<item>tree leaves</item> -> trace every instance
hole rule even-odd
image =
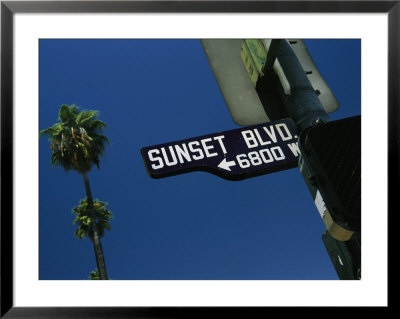
[[[50,149],[52,153],[51,160],[53,166],[61,166],[67,171],[72,169],[77,171],[82,174],[89,172],[92,166],[95,165],[99,168],[99,158],[104,152],[106,143],[110,144],[108,138],[102,134],[103,130],[108,126],[98,118],[98,111],[92,110],[81,110],[75,105],[67,105],[63,104],[60,108],[58,115],[59,122],[50,127],[39,132],[39,137],[48,136],[50,143]]]
[[[98,270],[99,269],[95,269],[95,270],[90,272],[89,276],[89,280],[100,280],[100,274]]]
[[[79,110],[77,106],[73,105],[69,106],[64,104],[62,105],[61,106],[58,114],[58,118],[60,122],[67,123],[71,124],[70,122],[74,121],[79,112]]]
[[[93,241],[93,222],[96,222],[98,228],[99,236],[102,237],[104,236],[104,229],[111,230],[111,227],[108,221],[114,218],[110,210],[106,209],[108,204],[97,199],[93,201],[93,207],[94,211],[95,219],[93,219],[88,215],[90,215],[87,198],[84,199],[80,200],[80,204],[72,209],[72,211],[76,216],[73,225],[79,225],[75,232],[75,236],[80,239],[88,237]]]

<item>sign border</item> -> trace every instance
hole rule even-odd
[[[388,123],[389,137],[388,141],[389,151],[389,192],[388,197],[389,209],[394,206],[395,193],[399,185],[399,140],[398,120],[399,116],[400,50],[399,18],[400,14],[400,1],[296,1],[133,1],[1,1],[1,147],[1,269],[0,316],[8,318],[59,318],[77,317],[82,318],[104,318],[108,317],[133,318],[167,317],[172,318],[211,314],[222,315],[243,313],[247,317],[251,316],[254,310],[257,314],[282,310],[277,307],[267,309],[263,308],[191,308],[163,307],[157,308],[139,307],[14,307],[13,272],[13,121],[13,28],[14,14],[21,13],[124,13],[128,12],[145,13],[194,13],[199,12],[208,13],[229,12],[252,13],[264,12],[273,13],[388,13],[388,93],[388,104],[389,110]],[[336,306],[333,310],[341,311]],[[297,307],[291,307],[292,311]]]
[[[216,132],[194,137],[169,142],[165,142],[155,145],[142,147],[140,151],[144,162],[145,168],[149,176],[156,179],[169,177],[197,171],[201,171],[210,173],[224,179],[232,181],[240,181],[246,179],[293,168],[298,167],[298,160],[300,156],[297,157],[297,161],[287,161],[266,167],[265,163],[261,165],[261,167],[254,166],[248,170],[243,168],[242,168],[240,173],[229,173],[229,171],[221,170],[216,167],[207,165],[205,162],[209,162],[205,156],[205,160],[195,164],[177,164],[180,168],[171,169],[171,172],[165,173],[153,174],[154,170],[149,169],[149,163],[145,152],[151,149],[163,147],[180,143],[187,143],[191,141],[209,137],[216,135],[226,134],[230,134],[242,131],[256,129],[264,126],[273,126],[277,124],[285,124],[291,126],[295,133],[290,142],[293,143],[293,139],[297,142],[298,138],[295,136],[299,134],[295,122],[290,118],[284,118],[282,119],[268,122],[256,125],[252,125],[229,130]],[[255,151],[259,151],[263,146],[259,145],[252,150]],[[281,141],[276,145],[280,146],[285,143]],[[288,150],[287,154],[291,154]],[[250,149],[249,153],[253,151]],[[227,154],[231,155],[229,151]]]

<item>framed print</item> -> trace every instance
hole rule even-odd
[[[247,316],[291,309],[358,307],[389,307],[388,239],[389,211],[398,180],[399,1],[1,1],[1,318],[70,318],[172,318],[242,313]],[[340,124],[340,134],[323,133]],[[335,160],[340,152],[346,153],[346,160]],[[348,208],[363,215],[346,215]],[[312,154],[314,140],[321,144]]]

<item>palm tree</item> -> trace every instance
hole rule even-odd
[[[108,203],[100,201],[96,198],[93,202],[94,219],[91,215],[90,212],[87,198],[84,199],[80,200],[80,204],[72,209],[72,211],[76,216],[73,222],[74,226],[77,223],[78,227],[75,231],[75,236],[80,239],[83,239],[87,237],[94,243],[94,227],[96,223],[99,238],[103,238],[105,229],[110,230],[111,228],[109,220],[113,218],[111,211],[107,209]],[[95,278],[100,280],[100,275],[98,270],[96,269],[99,278]]]
[[[96,198],[93,202],[94,213],[95,219],[91,218],[89,211],[88,202],[87,198],[80,200],[80,204],[72,209],[72,211],[76,216],[73,222],[74,226],[77,223],[78,227],[75,232],[75,236],[80,239],[85,239],[83,238],[89,237],[92,242],[94,241],[94,236],[93,231],[94,223],[96,223],[99,237],[102,238],[104,235],[104,230],[106,229],[110,231],[111,227],[108,221],[113,218],[112,212],[105,207],[109,204],[108,203],[100,201]]]
[[[90,280],[100,280],[100,277],[98,269],[94,269],[96,270],[91,271],[88,278]],[[109,278],[109,280],[113,280],[111,279]]]
[[[100,277],[99,272],[96,268],[96,270],[90,272],[89,276],[89,280],[100,280]]]
[[[75,170],[83,176],[86,193],[89,216],[95,220],[95,217],[92,194],[89,181],[88,174],[94,163],[99,169],[99,158],[103,153],[105,149],[105,144],[109,142],[108,138],[101,133],[107,127],[105,123],[98,119],[98,111],[88,110],[81,110],[75,105],[69,105],[62,104],[58,114],[58,122],[46,129],[40,131],[39,136],[47,136],[50,142],[51,156],[51,161],[54,166],[62,166],[66,171]],[[100,275],[100,279],[104,280],[108,279],[102,246],[101,243],[97,223],[93,223],[93,241],[96,260]]]

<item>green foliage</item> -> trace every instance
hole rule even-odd
[[[95,270],[90,272],[89,277],[88,279],[91,280],[100,280],[100,274],[97,268]],[[108,280],[113,280],[109,278],[108,278]]]
[[[93,241],[93,222],[97,223],[98,233],[100,238],[104,236],[104,229],[111,230],[111,227],[108,221],[113,218],[112,213],[106,207],[108,203],[100,201],[97,199],[93,201],[93,207],[94,219],[92,218],[89,210],[87,198],[80,200],[80,205],[73,208],[72,211],[76,216],[73,222],[74,225],[79,225],[75,232],[75,236],[80,239],[88,237]]]
[[[98,112],[91,110],[81,110],[75,105],[67,105],[63,104],[60,108],[58,116],[58,122],[52,126],[39,132],[39,137],[47,136],[50,142],[50,149],[52,153],[51,157],[51,161],[54,166],[61,166],[67,171],[73,169],[83,174],[89,172],[94,163],[99,169],[99,158],[104,152],[106,143],[110,143],[107,137],[101,133],[107,128],[106,124],[98,119]]]
[[[90,280],[100,280],[100,274],[98,270],[99,269],[95,269],[95,270],[90,272],[89,277]]]

